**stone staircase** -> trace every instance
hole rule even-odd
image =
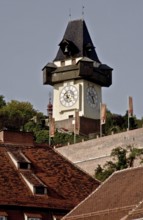
[[[106,163],[104,162],[111,160],[110,156],[112,149],[113,149],[120,146],[121,147],[125,147],[129,145],[133,145],[135,147],[139,148],[143,148],[143,128],[139,128],[134,130],[128,131],[99,138],[94,139],[79,143],[62,147],[60,148],[56,148],[57,151],[82,169],[92,175],[93,175],[96,168],[98,164],[103,165]]]

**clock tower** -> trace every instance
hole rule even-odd
[[[64,128],[73,131],[74,127],[73,122],[75,118],[75,112],[79,111],[78,112],[79,116],[78,121],[80,134],[88,135],[91,133],[99,133],[100,127],[100,103],[102,103],[102,87],[109,87],[112,83],[112,71],[113,69],[106,65],[101,63],[98,57],[94,46],[88,31],[86,24],[84,20],[74,20],[69,22],[62,40],[59,44],[59,49],[55,58],[53,62],[49,63],[43,67],[43,84],[53,85],[53,116],[55,119],[57,129],[58,128]]]

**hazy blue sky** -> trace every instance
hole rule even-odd
[[[101,62],[113,67],[113,86],[103,89],[103,101],[111,112],[124,115],[127,109],[127,96],[133,96],[134,114],[139,118],[143,117],[143,64],[143,0],[55,0],[0,0],[0,95],[4,96],[6,101],[10,101],[13,99],[21,101],[30,101],[34,108],[46,114],[46,110],[48,101],[49,87],[42,84],[42,68],[47,62],[51,62],[55,57],[58,50],[58,45],[62,38],[69,20],[69,11],[71,11],[71,20],[82,18],[82,5],[84,5],[84,18],[93,42],[96,48],[97,53]]]

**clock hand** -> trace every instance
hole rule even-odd
[[[95,104],[94,97],[92,94],[92,98],[93,104]]]
[[[94,95],[90,92],[89,91],[89,95],[93,104],[95,104],[94,97]]]

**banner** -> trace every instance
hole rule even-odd
[[[75,133],[78,134],[79,134],[80,127],[80,123],[79,112],[77,109],[75,112]]]
[[[133,117],[133,101],[132,97],[129,96],[128,105],[128,117]]]
[[[101,104],[101,111],[100,109],[101,113],[100,112],[101,115],[100,121],[101,125],[102,125],[106,123],[106,104]]]
[[[55,119],[51,117],[50,122],[49,120],[50,126],[50,137],[54,137],[55,133]]]

